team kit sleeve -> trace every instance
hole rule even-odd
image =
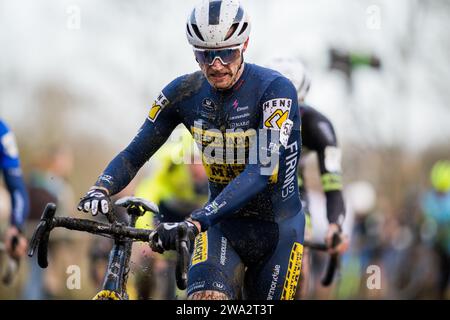
[[[342,191],[343,186],[342,181],[341,154],[341,150],[338,145],[336,134],[333,126],[329,119],[322,115],[310,123],[315,127],[313,129],[315,142],[315,148],[318,155],[318,160],[320,169],[322,186],[326,197],[327,216],[329,223],[335,223],[339,225],[342,225],[345,215],[345,206]]]
[[[12,211],[11,214],[11,225],[15,226],[20,230],[21,230],[29,212],[29,198],[21,170],[18,149],[14,134],[9,130],[2,121],[0,124],[0,148],[1,166],[3,173],[6,186],[10,194]]]
[[[278,161],[284,157],[295,118],[300,121],[298,110],[297,93],[291,82],[283,77],[279,77],[271,83],[260,101],[259,109],[262,113],[259,129],[256,134],[256,141],[250,151],[250,154],[258,153],[258,160],[253,163],[248,163],[243,171],[225,187],[217,197],[203,208],[193,213],[191,217],[200,223],[203,231],[239,210],[256,195],[261,192],[268,186],[270,178],[276,171],[278,167]],[[261,159],[259,149],[263,148],[267,153],[265,159]],[[280,110],[275,118],[273,117],[274,109]],[[277,161],[272,161],[274,157]],[[264,137],[273,137],[267,139]]]
[[[110,195],[114,195],[124,189],[131,181],[135,176],[139,170],[166,141],[174,129],[180,122],[179,116],[177,110],[177,105],[171,102],[176,98],[176,89],[179,79],[177,79],[163,89],[150,108],[147,118],[130,144],[112,160],[96,181],[95,186],[106,189]]]

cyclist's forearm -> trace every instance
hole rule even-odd
[[[334,223],[342,225],[343,221],[345,217],[345,206],[343,196],[341,190],[336,190],[334,191],[330,191],[325,193],[326,197],[327,217],[330,224]]]
[[[130,157],[128,152],[125,150],[118,155],[113,159],[104,171],[99,177],[95,184],[96,187],[100,187],[104,188],[108,191],[109,195],[113,195],[119,192],[125,188],[132,180],[145,162],[141,164],[131,161],[132,157]]]
[[[29,200],[28,193],[19,168],[12,168],[4,170],[4,175],[5,183],[10,193],[11,199],[11,206],[12,210],[11,219],[11,224],[21,229],[28,215],[29,211]]]
[[[329,223],[333,223],[342,224],[345,214],[345,207],[342,192],[343,186],[340,159],[340,152],[338,148],[334,146],[328,146],[318,153],[319,164],[320,168],[322,185],[326,198],[327,215]],[[328,154],[325,153],[328,147]]]
[[[162,123],[155,125],[146,120],[144,124],[128,147],[115,157],[99,177],[95,184],[95,186],[107,189],[110,195],[114,195],[124,189],[131,181],[140,169],[164,143],[171,132],[160,128],[166,124]]]

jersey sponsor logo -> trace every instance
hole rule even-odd
[[[194,125],[191,129],[194,139],[199,147],[202,154],[203,164],[209,181],[221,184],[227,184],[245,170],[246,164],[250,146],[256,135],[256,130],[227,130],[226,134],[218,130],[204,130],[200,127]]]
[[[217,112],[217,106],[215,102],[211,99],[209,98],[205,98],[202,102],[202,108],[200,111],[201,116],[206,118],[207,119],[211,120],[215,120]]]
[[[281,98],[277,99],[273,99],[268,101],[263,104],[263,113],[264,127],[268,129],[272,129],[279,130],[281,129],[284,122],[288,119],[292,103],[292,99]]]
[[[291,144],[286,147],[286,164],[285,175],[282,190],[282,197],[283,201],[288,199],[294,194],[295,188],[295,184],[294,182],[296,177],[296,173],[298,161],[298,144],[296,140],[295,142]]]
[[[216,105],[213,100],[209,98],[205,98],[202,103],[202,106],[208,111],[212,112],[216,110]]]
[[[295,296],[296,290],[300,275],[301,269],[302,260],[303,252],[303,245],[297,242],[295,242],[292,248],[289,260],[289,263],[287,272],[281,297],[281,300],[293,300]]]
[[[233,148],[248,148],[249,146],[250,140],[256,136],[256,131],[251,129],[246,131],[240,130],[233,131],[228,129],[226,133],[223,133],[219,130],[209,129],[211,130],[204,130],[201,128],[196,126],[192,126],[191,131],[194,139],[200,147],[206,147]]]
[[[103,182],[111,184],[113,180],[113,177],[109,175],[103,174],[99,176],[98,180],[99,182]]]
[[[272,281],[270,287],[269,292],[267,296],[267,300],[273,300],[276,288],[278,283],[280,271],[281,266],[279,265],[275,265],[275,266],[272,273]]]
[[[195,240],[194,249],[192,257],[192,266],[206,261],[208,257],[208,248],[207,231],[202,233],[201,233],[197,236]]]
[[[233,128],[240,128],[248,126],[250,123],[250,121],[248,120],[246,121],[242,121],[234,123],[230,123],[230,127]]]
[[[204,161],[204,167],[209,181],[216,183],[223,184],[227,184],[234,179],[245,170],[245,164],[209,164]]]
[[[204,281],[197,281],[199,282],[195,282],[187,287],[187,292],[190,293],[195,290],[203,289],[205,286],[206,282]]]
[[[245,106],[243,107],[237,107],[236,110],[237,112],[246,111],[249,109],[249,106]]]
[[[16,159],[19,155],[19,153],[14,134],[11,132],[7,133],[1,137],[1,141],[5,153],[8,157]]]
[[[247,112],[247,113],[240,114],[229,118],[231,120],[236,120],[246,118],[250,116],[250,113]]]
[[[227,259],[226,255],[227,253],[227,239],[225,237],[221,237],[220,261],[220,264],[223,266],[225,266]]]
[[[215,281],[214,283],[213,281],[213,287],[214,287],[220,290],[223,290],[225,286],[223,283]]]
[[[208,216],[216,214],[221,208],[227,204],[226,200],[219,204],[215,201],[214,201],[212,202],[206,206],[205,207],[205,215]]]
[[[269,141],[263,140],[268,138],[267,134],[269,130],[265,129],[260,129],[259,142],[260,148],[257,148],[257,131],[253,129],[244,130],[240,129],[228,130],[224,133],[217,129],[213,129],[203,130],[202,123],[197,122],[191,129],[192,134],[199,148],[202,155],[203,164],[207,175],[210,182],[221,184],[228,184],[245,170],[246,165],[260,163],[265,166],[269,166],[264,174],[271,176],[269,183],[276,183],[277,179],[276,174],[273,170],[277,163],[274,158],[278,159],[278,157],[270,155],[264,155],[261,151],[263,145],[267,145]],[[279,138],[278,134],[275,143],[270,146],[278,150]],[[277,134],[279,131],[273,131]]]
[[[282,145],[286,148],[288,143],[289,138],[292,131],[293,125],[293,121],[292,121],[289,119],[287,119],[282,125],[280,136],[280,141]]]
[[[269,146],[269,150],[270,152],[275,154],[279,154],[280,145],[278,143],[270,142]]]
[[[161,92],[158,97],[153,104],[149,113],[148,118],[150,121],[155,122],[157,118],[161,112],[169,103],[169,101],[162,92]]]

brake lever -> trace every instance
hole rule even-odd
[[[176,243],[177,258],[176,273],[176,277],[177,287],[181,290],[185,290],[187,286],[187,276],[189,264],[189,258],[190,256],[188,246],[188,240],[189,242],[187,228],[185,224],[181,224],[178,228],[178,240]]]
[[[323,286],[328,286],[332,283],[334,276],[336,270],[339,263],[339,255],[338,253],[334,253],[330,255],[330,259],[327,268],[326,272],[321,282]],[[341,240],[339,233],[334,233],[332,239],[332,241],[331,248],[335,248],[340,244]]]

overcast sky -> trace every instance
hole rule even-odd
[[[418,150],[434,142],[449,140],[450,94],[447,89],[450,78],[449,6],[439,0],[427,1],[425,5],[413,0],[388,1],[332,0],[248,0],[243,2],[250,14],[253,24],[250,47],[246,56],[247,61],[262,64],[277,56],[300,56],[307,64],[314,80],[308,102],[330,117],[335,124],[339,137],[344,141],[378,144],[401,144],[412,150]],[[0,0],[0,115],[15,127],[25,126],[40,109],[35,94],[50,85],[64,91],[71,97],[70,112],[65,116],[68,132],[80,130],[91,132],[99,137],[125,145],[145,119],[149,107],[160,90],[175,77],[198,69],[184,34],[186,19],[196,0],[39,0]],[[359,70],[355,75],[354,94],[349,96],[344,78],[341,74],[327,70],[327,52],[330,47],[377,54],[381,58],[384,67],[381,72],[365,69]]]

